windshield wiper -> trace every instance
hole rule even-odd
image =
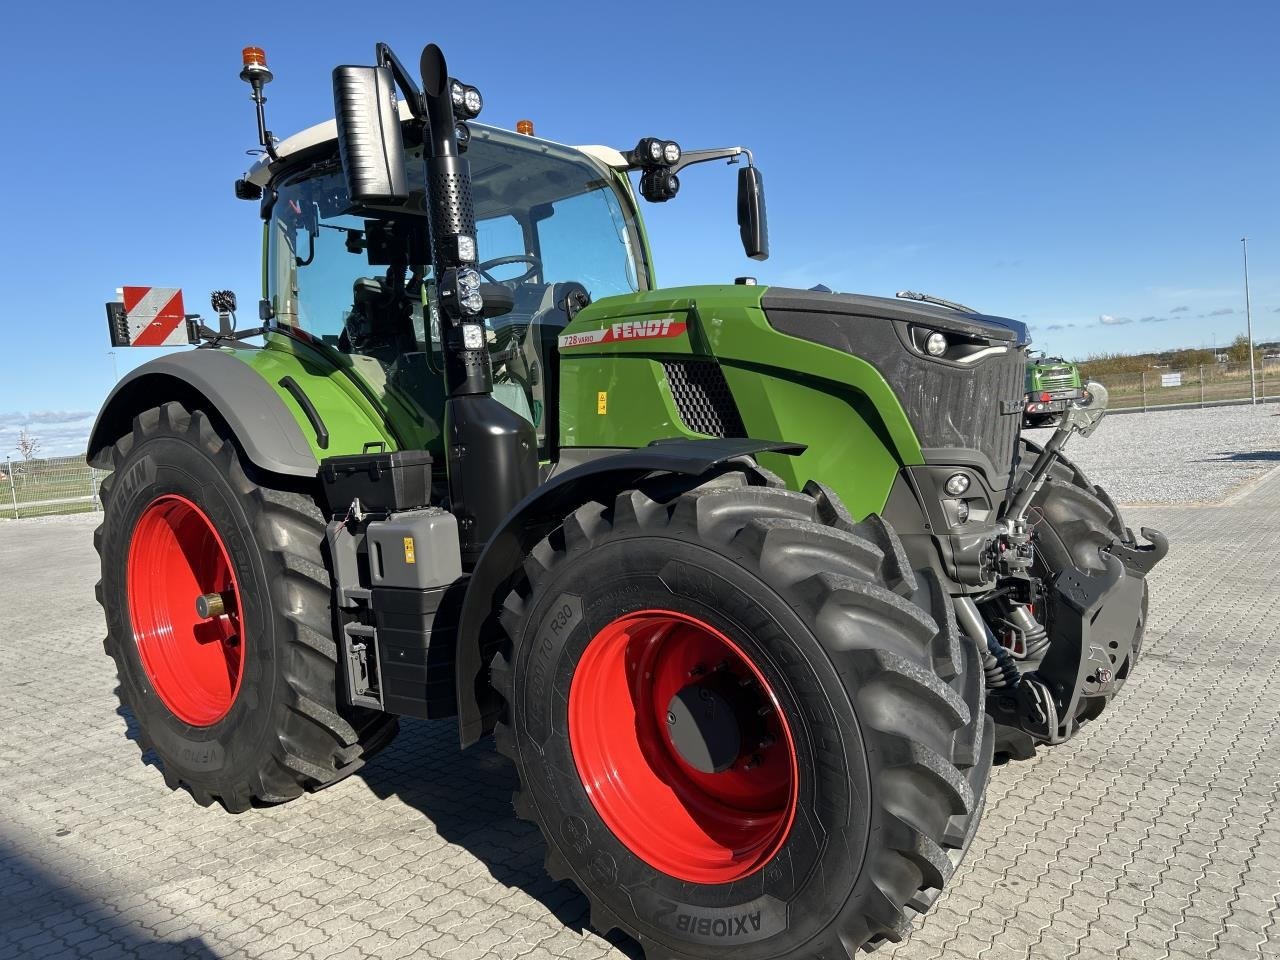
[[[961,312],[972,313],[978,313],[973,308],[951,301],[927,294],[905,290],[896,293],[897,298],[909,299],[920,302],[925,302],[941,306]]]

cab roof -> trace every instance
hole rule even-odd
[[[292,135],[277,144],[275,149],[281,161],[273,163],[264,155],[251,166],[244,179],[263,187],[270,181],[274,166],[277,170],[291,158],[312,148],[337,139],[336,120],[329,119]],[[577,151],[605,167],[620,170],[628,169],[628,162],[622,153],[614,148],[598,145],[567,145],[537,137],[520,134],[501,128],[469,121],[473,133],[509,142],[534,146],[541,144],[548,148]],[[403,99],[399,104],[399,114],[402,121],[413,119],[407,103]]]

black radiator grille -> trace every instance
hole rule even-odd
[[[721,438],[746,437],[746,431],[728,384],[718,363],[705,360],[665,360],[663,366],[679,416],[687,428],[694,432]]]
[[[1070,371],[1054,371],[1041,372],[1040,379],[1042,389],[1051,391],[1075,389],[1074,376]]]
[[[961,371],[924,361],[915,361],[910,370],[899,368],[907,375],[891,383],[912,420],[923,448],[967,447],[983,452],[998,472],[1003,473],[1011,469],[1019,432],[1025,383],[1025,360],[1022,351],[1011,350],[1003,356],[988,358],[971,371]]]

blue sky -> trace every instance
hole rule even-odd
[[[455,74],[483,89],[486,121],[507,127],[526,115],[552,140],[631,146],[642,134],[675,138],[688,148],[743,143],[753,148],[766,177],[773,257],[761,265],[743,259],[734,226],[732,169],[691,168],[676,201],[646,210],[662,284],[719,281],[749,272],[766,282],[890,295],[901,288],[922,290],[1029,322],[1038,345],[1064,354],[1227,342],[1245,327],[1239,237],[1248,233],[1255,336],[1280,339],[1280,254],[1277,101],[1280,91],[1274,53],[1280,10],[1274,3],[1024,3],[789,4],[768,3],[645,5],[491,3],[446,17],[444,4],[306,4],[306,22],[245,15],[243,5],[42,3],[7,15],[9,44],[0,71],[6,96],[0,178],[9,193],[0,248],[9,346],[0,373],[0,457],[29,420],[49,452],[75,451],[114,378],[101,306],[123,282],[183,286],[191,309],[205,308],[208,290],[231,286],[251,309],[258,296],[260,228],[255,206],[231,196],[256,135],[247,87],[237,78],[241,45],[264,46],[277,79],[268,89],[268,122],[281,137],[331,113],[330,69],[340,62],[370,62],[374,41],[387,39],[409,63],[429,40],[443,45]],[[133,349],[115,357],[119,373],[155,354]]]

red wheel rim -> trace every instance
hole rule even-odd
[[[721,632],[692,616],[664,610],[643,610],[617,618],[600,631],[588,645],[573,675],[568,702],[569,738],[577,771],[598,814],[618,839],[640,859],[670,876],[695,883],[726,883],[746,877],[765,865],[784,843],[794,818],[798,793],[798,768],[791,730],[765,677],[740,647]],[[741,751],[729,769],[707,773],[690,765],[668,732],[668,707],[679,690],[713,681],[736,688],[734,714],[743,736]]]
[[[168,494],[157,498],[144,510],[135,527],[129,549],[127,571],[127,592],[130,618],[142,665],[159,698],[172,713],[188,724],[206,727],[224,718],[234,702],[243,676],[243,632],[239,590],[225,545],[207,515],[195,503],[180,495]],[[215,594],[222,597],[224,613],[206,618],[197,613],[197,598]]]

